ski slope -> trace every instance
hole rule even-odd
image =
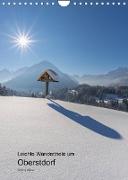
[[[113,110],[85,105],[81,105],[59,101],[53,101],[45,99],[18,97],[0,97],[0,180],[128,180],[128,113],[115,111]],[[49,161],[55,159],[57,163],[54,165],[38,166],[34,165],[30,166],[18,166],[18,159],[24,159],[27,161],[47,160]],[[18,153],[27,153],[46,152],[44,153],[62,152],[66,154],[65,156],[53,156],[41,157],[26,155],[28,156],[18,156]]]

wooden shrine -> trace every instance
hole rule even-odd
[[[58,76],[56,72],[51,69],[48,69],[46,70],[41,74],[37,80],[40,81],[45,82],[46,85],[45,90],[45,98],[49,93],[49,83],[52,82],[60,82],[58,80]]]

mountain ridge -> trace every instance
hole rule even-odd
[[[58,75],[60,80],[59,83],[50,83],[50,88],[53,90],[57,88],[57,89],[64,88],[72,88],[76,86],[77,85],[76,81],[75,81],[68,75],[60,71],[56,66],[51,63],[47,61],[41,61],[41,62],[31,66],[25,70],[26,71],[8,81],[4,83],[7,87],[12,89],[14,90],[21,91],[25,91],[29,92],[31,91],[38,92],[42,91],[42,87],[43,87],[44,90],[44,82],[41,86],[41,83],[37,81],[38,78],[42,72],[46,69],[53,69]]]
[[[51,88],[53,89],[58,88],[62,88],[66,87],[68,88],[72,88],[79,84],[99,85],[108,86],[122,86],[128,85],[128,67],[119,67],[104,74],[100,74],[94,75],[85,74],[81,76],[77,75],[72,76],[62,72],[54,65],[51,62],[47,61],[42,61],[40,62],[35,64],[29,67],[23,67],[13,72],[8,70],[9,69],[4,69],[0,70],[0,82],[6,85],[7,87],[12,88],[16,90],[20,90],[25,91],[23,90],[29,89],[29,91],[37,90],[38,91],[42,89],[40,88],[39,87],[39,82],[36,82],[37,79],[44,70],[49,68],[52,69],[58,73],[60,77],[60,82],[63,81],[57,85],[57,84],[53,86],[53,84],[51,84]],[[30,80],[31,84],[31,86],[29,83],[29,88],[27,88],[27,85]],[[33,83],[31,79],[31,77],[33,79]],[[19,82],[19,79],[23,79],[21,80]],[[23,80],[24,82],[24,83],[22,82]]]
[[[109,86],[113,86],[128,85],[128,67],[120,67],[116,69],[108,72],[109,73],[104,74],[94,75],[86,75],[86,74],[82,76],[74,76],[74,77],[79,83],[80,84],[98,85]]]

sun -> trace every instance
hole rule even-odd
[[[31,36],[26,33],[20,33],[15,36],[13,36],[13,44],[20,49],[25,49],[30,48],[31,44],[32,46],[33,41],[31,37]]]
[[[23,48],[28,48],[30,46],[31,42],[31,40],[29,36],[25,35],[20,35],[20,36],[16,38],[16,43],[18,47]]]
[[[32,45],[35,41],[30,33],[31,32],[27,32],[23,31],[22,33],[22,31],[18,29],[18,30],[17,34],[16,31],[13,35],[9,35],[10,39],[11,37],[12,48],[16,48],[22,52],[26,51],[27,50],[31,50]]]

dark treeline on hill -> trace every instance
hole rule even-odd
[[[39,95],[33,92],[19,92],[6,87],[6,86],[0,84],[0,96],[14,96],[29,97],[41,97]]]
[[[17,92],[5,87],[6,86],[2,86],[0,83],[0,96],[10,96],[17,95]]]
[[[112,87],[96,86],[92,86],[84,84],[82,85],[80,85],[73,89],[66,89],[68,88],[63,89],[53,92],[53,97],[54,97],[61,100],[73,102],[77,103],[86,104],[98,106],[114,109],[125,111],[128,111],[128,86]]]

